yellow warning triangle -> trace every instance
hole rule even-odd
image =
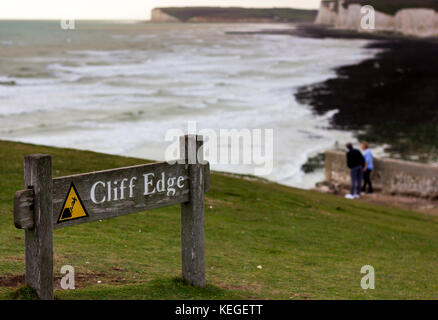
[[[76,219],[86,217],[88,217],[88,213],[87,213],[85,208],[73,183],[72,183],[69,190],[61,210],[57,223],[59,223]]]

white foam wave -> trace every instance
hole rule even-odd
[[[151,32],[134,35],[110,34],[111,41],[120,42],[120,48],[116,50],[68,50],[52,53],[51,57],[27,57],[47,64],[47,70],[55,75],[54,79],[23,78],[17,79],[18,86],[0,88],[0,138],[63,147],[69,147],[162,160],[164,156],[164,136],[167,130],[173,128],[186,129],[188,120],[196,120],[200,128],[250,128],[274,128],[276,133],[276,168],[268,178],[285,184],[310,188],[317,179],[322,179],[322,172],[307,176],[300,170],[308,157],[340,143],[353,139],[351,133],[327,129],[335,111],[322,116],[315,116],[308,106],[298,104],[293,95],[298,86],[321,81],[334,76],[333,68],[345,64],[355,63],[373,55],[374,51],[361,49],[365,41],[328,39],[324,40],[265,35],[224,36],[224,32],[229,26],[222,27],[206,25],[179,30],[175,27],[150,25]],[[215,165],[213,169],[253,174],[253,166],[225,166]],[[133,39],[137,46],[130,49],[122,48],[128,39]]]

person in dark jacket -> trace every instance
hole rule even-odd
[[[363,169],[365,164],[365,160],[361,152],[357,148],[356,150],[350,142],[346,146],[348,151],[346,155],[347,159],[347,165],[350,170],[351,183],[350,192],[351,193],[344,196],[348,199],[356,199],[360,198],[362,179]]]

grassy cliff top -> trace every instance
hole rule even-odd
[[[344,5],[346,7],[350,4],[370,5],[374,7],[378,11],[393,15],[398,11],[402,9],[411,8],[430,8],[434,9],[438,11],[438,0],[345,0]],[[338,0],[325,0],[322,2],[338,2]]]
[[[436,299],[438,290],[438,236],[438,217],[375,205],[360,201],[349,201],[337,196],[296,189],[264,181],[253,181],[213,172],[211,179],[211,189],[206,195],[205,224],[207,289],[201,289],[185,286],[179,278],[181,273],[180,242],[180,206],[173,206],[57,230],[54,233],[54,259],[55,297],[62,299]],[[14,192],[23,188],[23,156],[32,153],[48,153],[52,155],[53,175],[59,176],[144,163],[143,160],[68,149],[58,149],[18,143],[0,141],[0,299],[8,299],[25,272],[24,257],[24,231],[14,228],[12,214]],[[59,290],[60,267],[67,264],[75,267],[76,290]],[[363,265],[373,265],[376,273],[376,290],[363,290],[360,286]]]
[[[262,19],[278,19],[278,20],[299,22],[312,21],[316,18],[317,10],[305,10],[286,8],[259,8],[225,7],[168,7],[166,8],[159,8],[164,12],[177,18],[182,21],[187,21],[194,17],[216,18],[239,19],[247,19],[251,18]]]
[[[411,8],[430,8],[438,10],[438,0],[346,0],[345,4],[358,3],[362,5],[369,5],[373,6],[377,10],[386,13],[390,14],[394,14],[398,11],[402,9]]]

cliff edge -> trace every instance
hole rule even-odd
[[[374,5],[375,10],[375,29],[371,30],[366,30],[361,27],[361,22],[363,15],[361,12],[362,5],[367,3],[360,0],[326,0],[322,2],[315,21],[316,24],[322,24],[331,25],[341,29],[353,30],[361,32],[371,32],[375,31],[379,32],[394,32],[412,36],[425,37],[433,37],[438,36],[438,1],[432,1],[428,0],[416,2],[403,0],[395,6],[393,2],[386,0],[374,3],[373,1],[367,1],[370,5]],[[409,6],[411,2],[413,7],[402,7],[401,5]],[[421,7],[421,5],[428,6],[430,7]]]
[[[317,14],[317,10],[306,10],[287,8],[251,8],[231,7],[227,8],[221,7],[169,7],[165,8],[154,8],[151,13],[151,22],[187,22],[191,23],[200,22],[311,22],[315,20]]]
[[[166,13],[160,8],[154,8],[151,12],[151,21],[158,22],[181,22],[179,19]]]

